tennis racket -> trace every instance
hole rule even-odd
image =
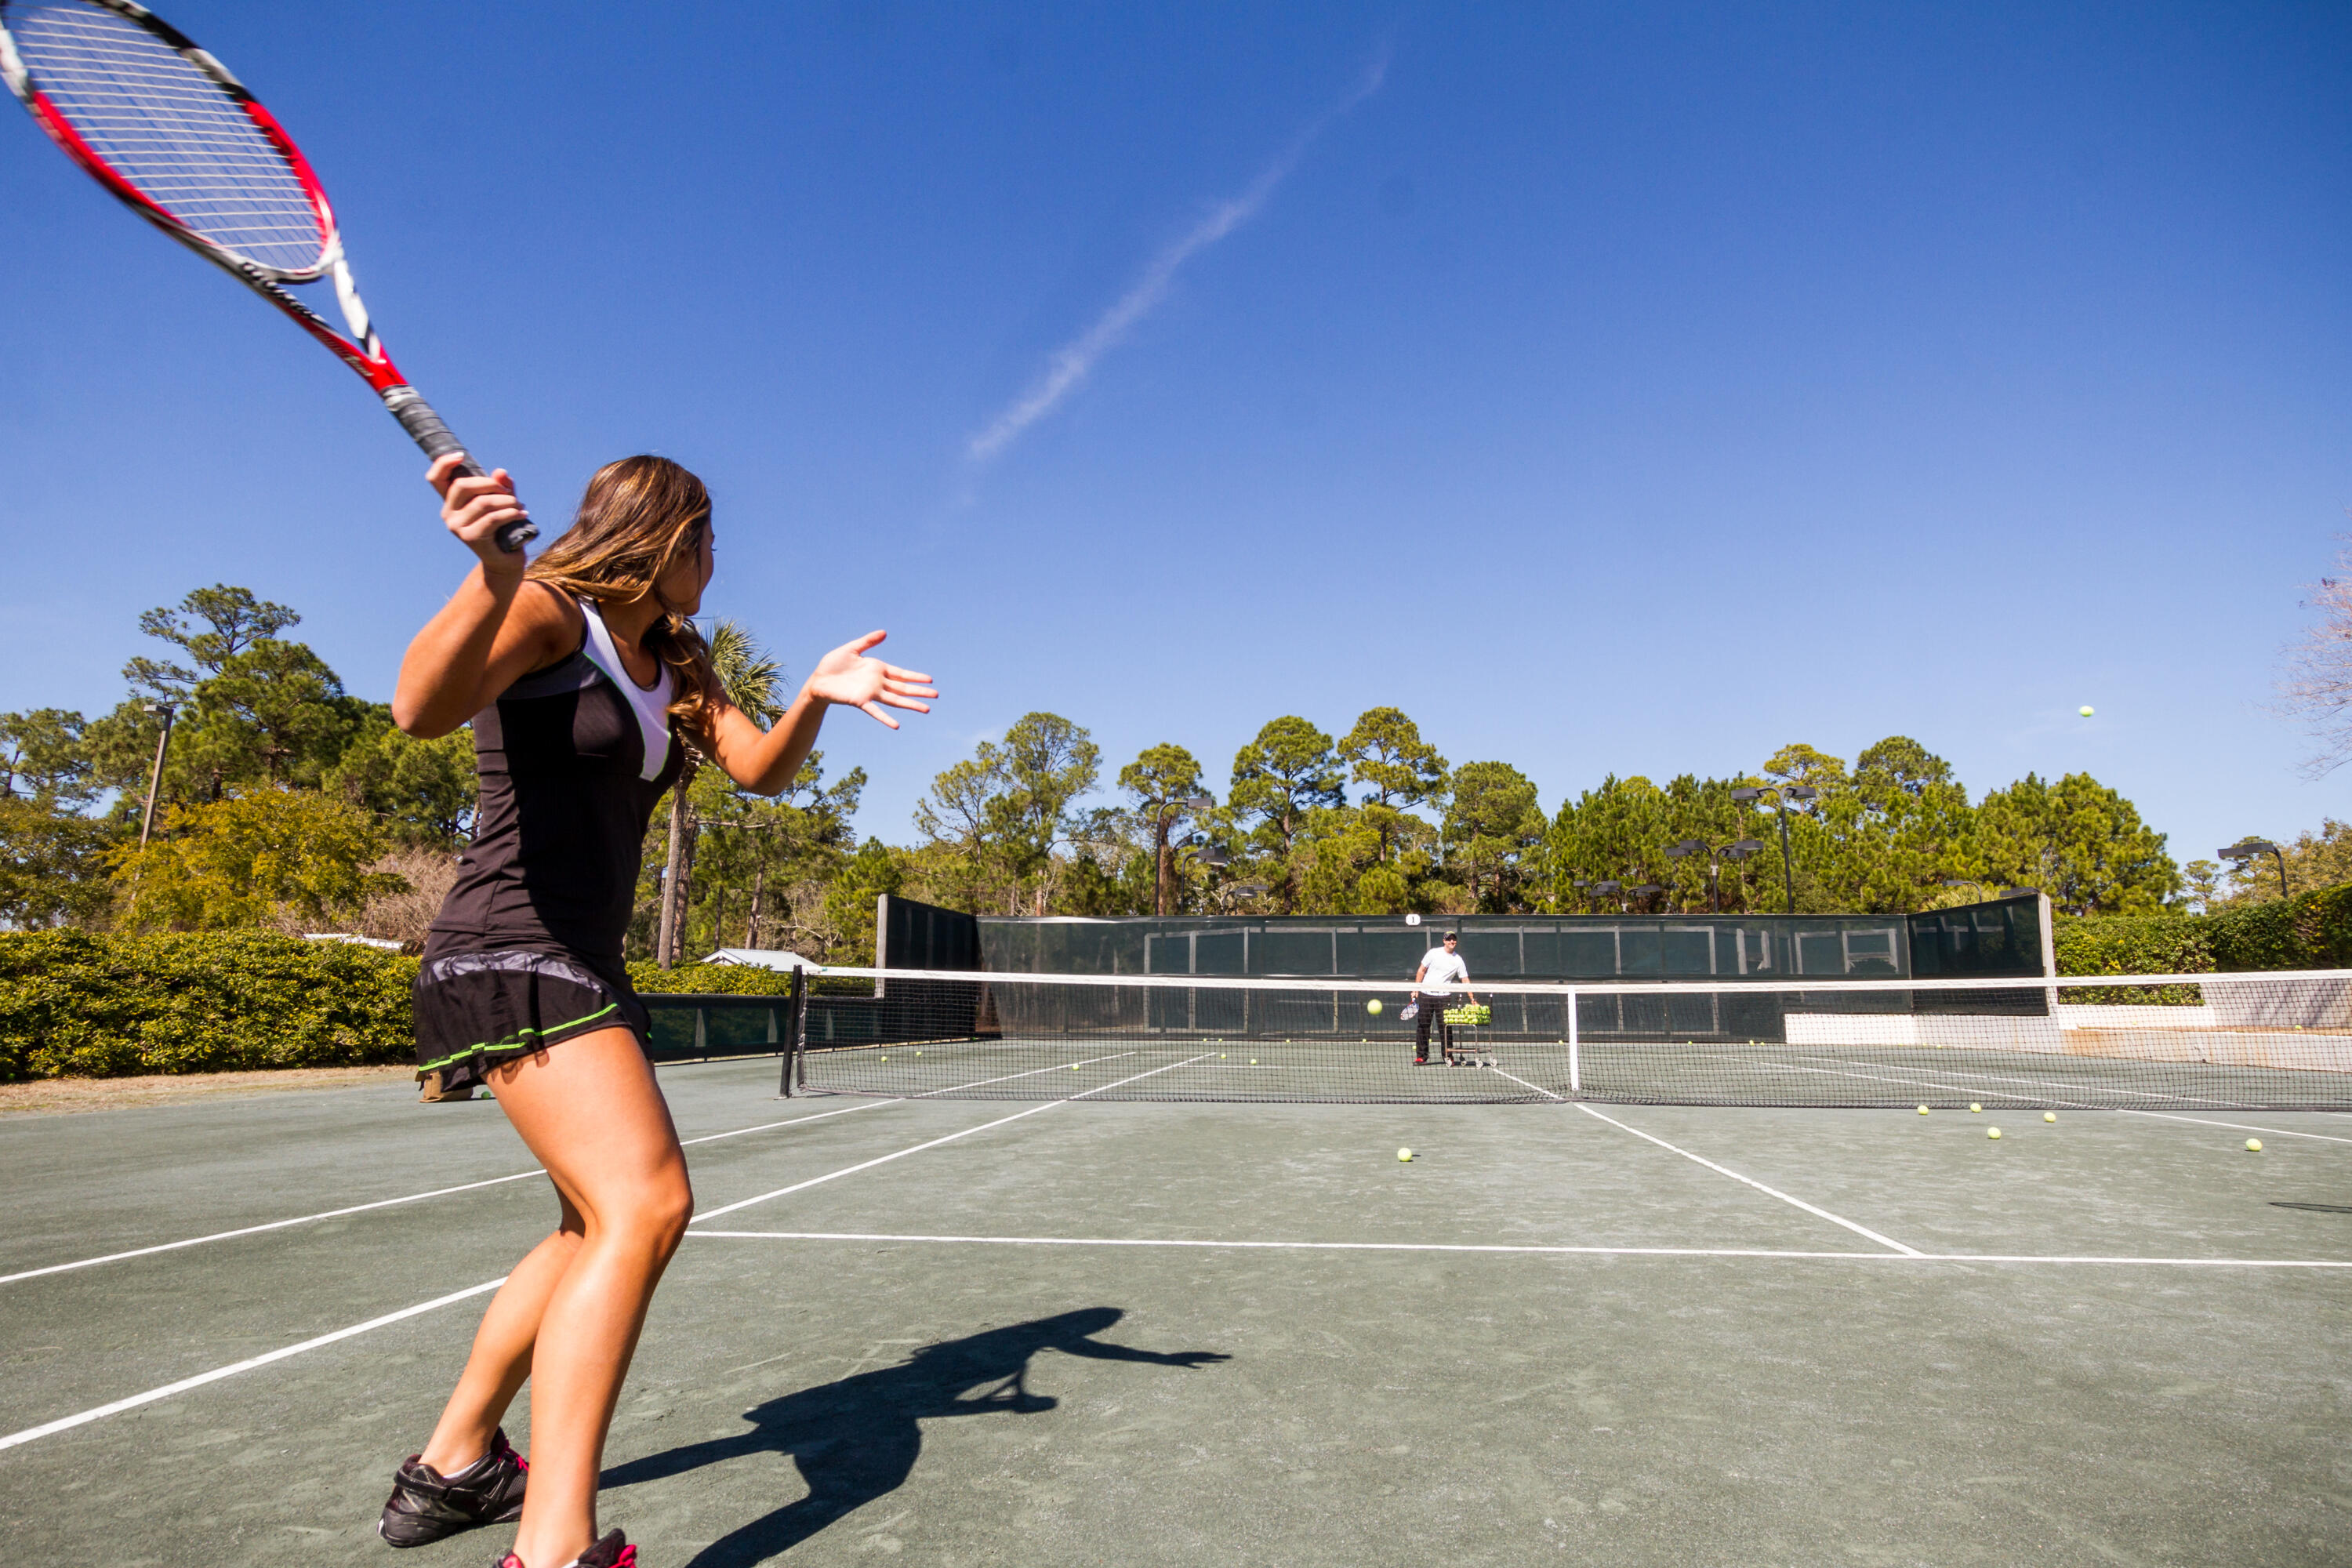
[[[354,286],[331,205],[306,158],[273,116],[223,66],[183,34],[132,0],[0,0],[0,74],[46,132],[72,160],[134,212],[265,297],[366,381],[405,430],[431,458],[466,451],[463,445],[393,364]],[[331,282],[348,336],[289,291],[322,280]],[[534,524],[519,519],[498,531],[497,543],[511,553],[537,534]],[[459,471],[478,477],[484,470],[467,457]]]

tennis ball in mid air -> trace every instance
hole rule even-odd
[[[1988,1135],[1990,1140],[1999,1140],[2002,1134],[1998,1127],[1993,1127],[1988,1129]]]
[[[1376,997],[1367,1001],[1366,1009],[1369,1014],[1378,1016],[1383,1011],[1383,1005],[1381,1000]]]
[[[2094,716],[2094,708],[2089,705],[2083,705],[2078,710],[2079,715],[2084,718],[2090,718]]]
[[[2044,1111],[2042,1120],[2046,1122],[2053,1122],[2057,1120],[2054,1111]]]
[[[1399,1148],[1397,1157],[1400,1162],[1410,1162],[1413,1157],[1412,1152],[1410,1148]]]
[[[2251,1152],[2260,1152],[2263,1146],[2259,1139],[2250,1139],[2246,1142],[2245,1148]]]

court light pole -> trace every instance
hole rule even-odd
[[[2242,870],[2247,862],[2257,860],[2263,852],[2272,855],[2276,861],[2283,899],[2290,897],[2288,878],[2283,853],[2273,842],[2249,837],[2232,846],[2222,848],[2219,852],[2222,857],[2235,862]]]
[[[146,847],[152,832],[160,789],[161,775],[163,769],[177,706],[168,703],[144,703],[143,710],[162,714],[162,727],[151,773],[150,784],[143,808],[140,847]]]
[[[1764,847],[1763,842],[1750,838],[1742,838],[1722,846],[1714,846],[1696,837],[1670,847],[1664,852],[1670,858],[1682,858],[1703,853],[1709,857],[1708,879],[1710,914],[1719,913],[1719,870],[1722,861],[1741,862]]]
[[[1744,802],[1754,801],[1769,795],[1773,797],[1780,826],[1780,834],[1783,854],[1787,913],[1795,913],[1792,859],[1786,814],[1786,804],[1788,800],[1810,801],[1817,797],[1820,792],[1813,787],[1798,784],[1782,786],[1743,786],[1731,791],[1731,799]]]

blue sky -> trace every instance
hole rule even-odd
[[[1902,732],[1949,757],[1973,790],[2084,769],[2134,798],[2185,861],[2243,833],[2291,834],[2346,809],[2347,779],[2302,780],[2300,737],[2263,706],[2350,502],[2352,12],[2317,5],[1487,7],[418,5],[318,8],[284,34],[271,8],[178,0],[165,13],[242,74],[310,152],[338,204],[363,289],[397,361],[483,458],[511,468],[545,522],[559,521],[598,461],[651,448],[697,468],[719,498],[720,574],[707,607],[743,618],[799,677],[822,650],[875,625],[945,689],[938,712],[893,736],[855,714],[828,722],[828,762],[873,775],[860,827],[902,842],[930,775],[1032,709],[1089,725],[1112,771],[1147,743],[1185,743],[1222,789],[1233,752],[1267,719],[1295,710],[1337,732],[1372,704],[1404,707],[1451,761],[1508,760],[1537,780],[1546,810],[1607,774],[1739,772],[1792,740],[1843,755]],[[140,609],[224,580],[298,606],[307,637],[362,695],[387,698],[402,645],[461,573],[405,441],[361,384],[256,300],[129,218],[20,121],[0,136],[0,202],[16,260],[0,333],[2,707],[110,705]]]

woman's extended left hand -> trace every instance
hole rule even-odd
[[[866,652],[885,640],[887,632],[877,630],[831,651],[817,663],[804,689],[810,696],[830,704],[856,707],[889,728],[899,728],[898,721],[884,710],[885,706],[928,713],[929,705],[921,700],[939,696],[929,676],[866,657]]]

